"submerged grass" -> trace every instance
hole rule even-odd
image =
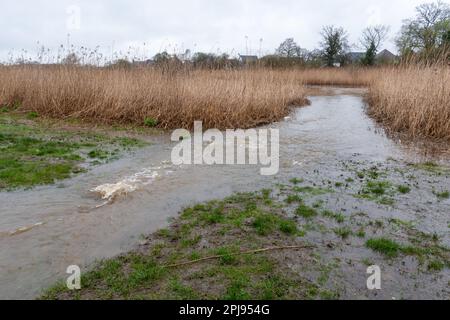
[[[438,244],[434,240],[428,241],[421,236],[420,233],[414,237],[410,237],[410,241],[417,244],[401,244],[392,239],[381,237],[383,238],[376,238],[370,239],[366,242],[366,246],[374,251],[382,254],[389,258],[395,258],[401,254],[411,256],[416,256],[420,264],[426,264],[428,271],[436,271],[438,272],[442,270],[446,267],[450,267],[450,249]]]

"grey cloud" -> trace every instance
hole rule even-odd
[[[361,31],[369,22],[377,21],[391,26],[393,35],[399,30],[402,20],[413,15],[415,6],[424,0],[339,0],[333,1],[317,0],[313,1],[305,0],[197,0],[185,1],[177,0],[155,1],[133,0],[100,0],[96,1],[80,0],[51,1],[47,0],[21,0],[14,2],[4,2],[0,14],[0,54],[3,58],[10,49],[36,50],[38,41],[43,45],[53,48],[66,43],[68,32],[73,45],[94,47],[98,45],[109,51],[113,43],[116,50],[125,50],[129,45],[138,46],[147,43],[148,57],[161,50],[181,50],[187,48],[194,50],[213,51],[219,50],[236,53],[245,52],[245,36],[248,36],[248,45],[253,53],[258,53],[261,37],[263,40],[263,53],[271,52],[285,37],[294,37],[302,47],[312,49],[318,45],[321,26],[328,24],[340,25],[349,30],[351,43],[356,43]],[[81,10],[81,28],[77,30],[68,30],[65,23],[69,17],[65,9],[72,5],[77,5]],[[394,48],[392,41],[385,45],[390,49]]]

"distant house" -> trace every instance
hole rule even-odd
[[[254,55],[239,55],[239,60],[242,64],[246,65],[254,63],[258,61],[258,57]]]
[[[348,56],[348,59],[351,64],[356,64],[360,62],[364,58],[365,54],[365,52],[349,52],[347,56]]]
[[[154,64],[154,61],[150,59],[146,59],[148,60],[139,61],[137,60],[133,60],[132,64],[135,66],[149,66]]]
[[[376,59],[377,63],[383,64],[386,63],[394,63],[398,58],[397,56],[388,50],[386,48],[379,53],[377,54]]]
[[[388,50],[386,48],[376,55],[375,59],[377,64],[387,64],[392,63],[396,61],[398,57]],[[366,53],[364,52],[348,52],[347,56],[349,63],[354,64],[362,63],[361,62],[363,58],[364,58]]]

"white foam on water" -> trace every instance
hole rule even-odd
[[[121,180],[116,183],[111,183],[103,184],[92,189],[89,191],[99,194],[106,202],[96,208],[106,205],[117,197],[122,195],[126,195],[133,192],[154,182],[161,174],[165,172],[166,176],[174,172],[166,169],[170,169],[173,166],[166,164],[169,162],[163,162],[162,166],[143,169],[143,170]]]

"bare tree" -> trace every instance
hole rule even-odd
[[[433,27],[438,23],[445,20],[450,19],[450,6],[446,3],[441,2],[443,1],[438,1],[434,3],[429,3],[423,4],[415,8],[417,12],[417,17],[416,21],[424,27]]]
[[[348,42],[348,35],[346,31],[341,27],[329,26],[324,26],[321,33],[323,39],[320,44],[322,49],[323,56],[328,66],[332,67],[337,60],[345,57],[345,54],[349,47]]]
[[[389,27],[382,25],[375,26],[370,26],[363,30],[362,36],[360,39],[360,43],[366,50],[364,58],[362,60],[363,65],[374,65],[375,63],[377,53],[380,47],[385,40],[387,36],[389,31]]]
[[[289,58],[300,57],[302,52],[301,48],[297,44],[294,40],[293,38],[289,38],[282,42],[279,47],[276,51],[276,54],[282,57]]]
[[[371,47],[375,47],[376,51],[378,51],[383,43],[386,39],[388,35],[390,29],[388,26],[382,25],[378,25],[374,26],[370,26],[364,29],[360,40],[360,44],[367,50]]]
[[[412,19],[404,20],[400,34],[397,39],[397,46],[403,53],[410,52],[423,52],[427,54],[443,45],[447,38],[448,33],[450,30],[450,5],[441,1],[439,1],[432,3],[427,3],[416,7],[416,17]]]

